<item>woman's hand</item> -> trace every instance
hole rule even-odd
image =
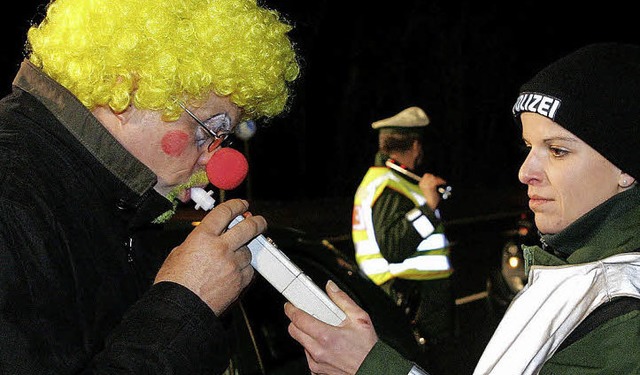
[[[373,324],[367,312],[362,309],[344,292],[334,283],[334,282],[328,281],[326,288],[329,297],[346,313],[347,317],[339,326],[334,326],[324,323],[288,302],[285,305],[285,313],[291,321],[288,330],[290,335],[304,347],[309,367],[313,374],[355,374],[369,352],[378,340]]]

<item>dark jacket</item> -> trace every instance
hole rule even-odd
[[[415,254],[417,246],[424,240],[409,221],[405,220],[405,214],[417,207],[413,201],[399,192],[386,188],[379,196],[372,208],[372,213],[376,236],[382,255],[390,262],[398,263]],[[418,207],[421,211],[437,229],[434,233],[444,233],[444,225],[441,219],[426,203]],[[379,152],[375,156],[375,166],[383,167],[389,157]],[[401,178],[414,184],[418,184],[404,175],[394,172]]]
[[[76,374],[85,373],[188,374],[211,374],[222,371],[229,362],[222,324],[204,302],[186,288],[169,282],[152,285],[153,278],[169,249],[144,248],[144,240],[155,228],[148,223],[171,207],[171,203],[154,190],[156,176],[122,147],[84,106],[66,90],[26,61],[15,79],[12,94],[0,101],[0,278],[0,374]]]

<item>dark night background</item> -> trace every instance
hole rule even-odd
[[[539,69],[555,59],[586,43],[611,40],[640,42],[636,12],[629,2],[598,2],[592,6],[528,0],[515,2],[398,0],[391,2],[375,2],[324,0],[304,1],[272,0],[265,3],[281,12],[296,27],[291,35],[298,47],[302,64],[302,71],[289,113],[262,125],[256,136],[242,146],[250,161],[250,177],[237,193],[256,200],[295,201],[351,198],[362,176],[372,161],[377,145],[376,135],[370,128],[370,122],[390,116],[413,104],[424,108],[433,122],[426,129],[427,169],[447,178],[460,202],[466,195],[473,204],[485,204],[472,198],[484,192],[497,192],[489,196],[497,201],[509,195],[501,192],[521,191],[516,175],[521,155],[519,133],[510,116],[510,109],[520,85]],[[21,59],[25,32],[36,11],[43,12],[45,2],[29,0],[15,3],[15,10],[2,14],[3,40],[1,88],[6,93]]]
[[[426,128],[426,169],[444,177],[453,188],[453,197],[440,205],[452,245],[453,281],[457,298],[488,290],[487,280],[501,264],[503,233],[513,233],[514,218],[527,211],[525,190],[517,180],[517,170],[522,159],[520,134],[509,113],[521,84],[550,62],[590,42],[612,41],[640,43],[639,20],[633,1],[579,2],[545,1],[400,0],[381,2],[338,0],[264,0],[268,6],[279,10],[295,26],[291,35],[299,50],[302,70],[288,114],[263,124],[254,138],[235,145],[247,154],[250,164],[249,178],[239,189],[225,194],[250,198],[252,212],[264,215],[269,220],[270,236],[307,272],[319,285],[333,261],[343,259],[334,252],[353,256],[350,231],[352,197],[377,148],[377,136],[370,127],[371,122],[394,115],[408,106],[418,105],[428,113],[432,123]],[[26,31],[36,12],[44,12],[46,1],[24,0],[12,3],[13,10],[1,13],[0,95],[7,93],[21,60]],[[494,326],[480,301],[458,305],[462,347],[451,360],[456,374],[470,373]],[[281,304],[259,303],[256,316],[283,319]],[[286,227],[324,237],[319,246],[314,237],[301,242],[297,231],[272,231]],[[271,296],[255,294],[244,300],[261,302]],[[183,211],[188,219],[195,212],[189,204]],[[330,257],[330,262],[315,263],[318,257]],[[269,306],[277,309],[270,315],[264,311]],[[396,333],[396,324],[388,327]]]

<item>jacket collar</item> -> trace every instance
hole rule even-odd
[[[640,249],[640,220],[640,187],[636,186],[624,192],[617,194],[581,217],[562,231],[556,234],[542,236],[542,240],[548,247],[547,251],[554,251],[559,257],[543,251],[538,247],[525,247],[525,256],[527,265],[540,264],[552,265],[585,263],[602,259],[615,254],[630,252]]]
[[[14,80],[13,85],[31,94],[48,109],[69,132],[108,170],[122,183],[128,187],[129,191],[120,193],[117,203],[119,209],[132,215],[131,219],[140,224],[147,223],[164,212],[172,208],[172,203],[153,189],[157,181],[156,175],[122,146],[84,105],[69,91],[51,78],[27,60],[24,60]]]

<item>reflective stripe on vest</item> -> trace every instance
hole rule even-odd
[[[640,253],[633,252],[614,255],[594,262],[557,266],[532,266],[526,286],[513,300],[485,349],[473,373],[475,375],[521,374],[526,375],[538,374],[545,363],[578,325],[599,306],[619,296],[631,296],[640,299]]]
[[[448,252],[449,243],[444,233],[434,233],[436,229],[428,218],[417,208],[410,211],[405,215],[406,220],[411,221],[414,228],[424,239],[416,249],[416,254],[400,263],[389,263],[382,255],[376,240],[373,222],[372,207],[374,203],[386,187],[390,187],[407,197],[418,207],[427,203],[417,185],[401,178],[385,167],[371,167],[363,179],[355,195],[352,223],[352,234],[356,255],[356,261],[363,272],[375,283],[380,285],[395,277],[406,279],[419,280],[439,279],[450,276],[452,269],[449,261]]]

